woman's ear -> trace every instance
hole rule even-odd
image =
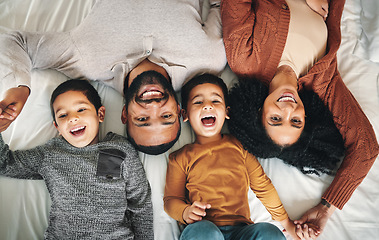
[[[98,112],[99,122],[103,122],[105,117],[105,108],[106,107],[102,106],[98,109]]]
[[[226,107],[226,117],[224,118],[229,119],[230,119],[229,113],[230,111],[230,107],[228,107],[230,106]]]
[[[181,114],[183,118],[183,122],[184,122],[188,121],[188,117],[187,113],[185,109],[181,109]]]

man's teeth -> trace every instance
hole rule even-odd
[[[73,129],[70,131],[71,133],[82,130],[86,127],[83,126],[82,127],[78,127]]]
[[[146,91],[148,92],[144,92],[141,97],[144,98],[159,97],[163,94],[162,93],[158,91]]]

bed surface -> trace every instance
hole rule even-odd
[[[338,55],[339,70],[344,81],[359,103],[371,122],[377,135],[379,130],[379,2],[375,0],[346,0],[341,26],[342,32],[342,42]],[[43,180],[17,180],[0,176],[0,239],[8,240],[19,239],[43,239],[43,234],[48,222],[50,199]],[[32,31],[63,31],[71,29],[80,23],[90,11],[96,0],[68,0],[62,1],[40,0],[1,0],[0,5],[0,32],[16,29]],[[43,143],[57,135],[50,116],[49,101],[51,93],[57,85],[68,78],[55,70],[32,70],[32,89],[31,94],[20,116],[2,135],[5,141],[13,150],[30,148]],[[369,173],[342,211],[337,210],[329,220],[323,233],[318,239],[379,239],[379,164],[377,160]],[[318,203],[322,194],[332,180],[331,176],[304,175],[295,168],[284,164],[280,159],[259,159],[262,165],[275,186],[287,211],[292,219],[297,219],[306,211]],[[152,188],[154,212],[154,223],[155,239],[168,240],[178,238],[179,230],[177,223],[163,211],[163,194],[168,157],[169,153],[192,141],[194,136],[187,122],[182,127],[182,135],[172,149],[164,154],[153,156],[140,153],[140,157]],[[92,82],[99,92],[106,110],[105,122],[101,125],[100,134],[101,139],[109,131],[125,135],[125,127],[121,122],[122,96],[116,91],[97,82]],[[250,192],[250,204],[253,222],[268,221],[280,226],[273,221],[258,199]],[[221,76],[230,86],[236,77],[227,67]],[[5,89],[0,89],[0,98]]]

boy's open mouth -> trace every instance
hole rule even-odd
[[[85,126],[79,126],[81,127],[77,127],[75,128],[70,130],[70,133],[75,136],[77,136],[83,134],[86,128]]]
[[[212,116],[209,116],[201,118],[202,124],[207,127],[213,126],[215,124],[216,118],[217,117]]]

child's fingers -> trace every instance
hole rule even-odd
[[[0,118],[4,119],[13,120],[17,117],[16,107],[13,105],[9,105],[8,107],[2,110],[1,110],[0,114]]]

